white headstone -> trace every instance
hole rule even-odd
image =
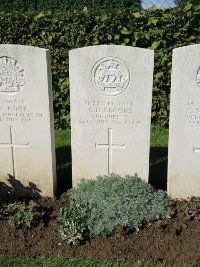
[[[171,92],[170,119],[169,136],[168,175],[168,194],[174,198],[185,198],[193,196],[200,196],[200,45],[193,45],[179,48],[173,50],[172,79]]]
[[[69,55],[70,61],[70,77],[71,119],[72,135],[71,139],[72,145],[72,174],[73,186],[76,186],[82,178],[89,179],[95,179],[97,175],[116,173],[122,175],[128,174],[133,175],[136,173],[144,180],[148,181],[149,161],[150,131],[151,111],[154,52],[146,49],[111,45],[102,45],[77,49],[70,51]]]
[[[52,103],[51,72],[50,65],[50,55],[48,50],[39,48],[15,45],[0,45],[0,183],[3,182],[13,185],[18,196],[24,196],[28,195],[39,196],[53,196],[56,185],[55,151],[54,142],[53,108]]]

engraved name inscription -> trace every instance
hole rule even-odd
[[[135,111],[135,106],[133,102],[131,101],[102,101],[88,100],[87,103],[87,117],[79,120],[80,125],[81,124],[86,124],[93,123],[100,124],[127,125],[141,125],[141,123],[139,119],[133,119]]]
[[[0,92],[2,93],[9,94],[18,93],[24,85],[25,83],[25,77],[24,70],[15,59],[5,56],[4,57],[0,57]]]
[[[119,95],[126,90],[127,87],[130,81],[130,74],[128,69],[125,63],[121,60],[117,58],[113,57],[105,57],[107,58],[103,58],[97,62],[94,66],[92,70],[92,82],[95,88],[102,93],[107,96],[115,96]]]
[[[2,99],[0,102],[0,123],[30,123],[34,120],[38,119],[42,119],[44,118],[44,114],[38,111],[39,112],[33,112],[29,106],[26,103],[24,99]]]

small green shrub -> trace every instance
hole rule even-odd
[[[3,212],[4,216],[8,218],[8,223],[12,226],[25,226],[29,227],[34,224],[40,219],[41,215],[39,211],[39,207],[36,205],[31,205],[33,204],[26,205],[25,203],[15,202],[13,203],[9,203],[9,204],[4,206],[3,208]]]
[[[1,200],[0,203],[0,218],[4,218],[6,214],[6,202],[5,202]]]
[[[113,174],[109,176],[98,176],[96,180],[82,181],[76,189],[71,189],[69,192],[70,200],[73,207],[74,203],[82,205],[87,208],[88,215],[84,217],[85,219],[91,234],[98,235],[107,235],[112,234],[115,227],[119,225],[124,226],[127,230],[138,229],[146,223],[159,219],[170,218],[172,212],[170,208],[171,200],[162,190],[157,191],[150,185],[140,179],[137,175],[121,177],[121,176]]]
[[[71,244],[75,245],[81,241],[85,239],[84,238],[88,230],[86,222],[87,222],[87,209],[82,205],[78,203],[72,202],[69,208],[60,208],[60,216],[58,217],[58,221],[60,224],[59,234],[60,234],[62,238],[67,240],[69,244]]]

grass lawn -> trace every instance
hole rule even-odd
[[[150,184],[156,187],[157,188],[165,190],[167,189],[167,169],[168,139],[168,129],[156,128],[152,128],[151,133],[151,137],[150,158],[149,179]]]
[[[3,267],[178,267],[178,265],[174,265],[160,264],[154,265],[142,262],[135,263],[105,262],[86,261],[76,260],[72,260],[56,259],[48,258],[50,259],[40,258],[34,259],[18,257],[14,257],[0,256],[0,266]],[[180,266],[181,267],[189,267],[190,265],[185,264]]]

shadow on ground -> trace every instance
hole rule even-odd
[[[57,172],[57,190],[58,196],[72,187],[72,173],[71,154],[71,146],[62,146],[64,147],[57,148],[56,151]]]
[[[8,178],[6,183],[2,182],[0,182],[0,194],[1,198],[6,199],[9,197],[9,199],[22,198],[39,198],[41,197],[40,192],[41,194],[41,190],[34,183],[30,182],[29,182],[28,186],[24,186],[20,181],[13,176],[9,174],[8,173]],[[71,157],[71,147],[69,146],[65,146],[60,148],[56,149],[57,172],[57,194],[59,195],[66,191],[72,187],[72,178]]]
[[[149,178],[149,183],[156,188],[159,189],[167,190],[167,160],[168,148],[166,147],[151,147],[150,150],[150,159]]]

